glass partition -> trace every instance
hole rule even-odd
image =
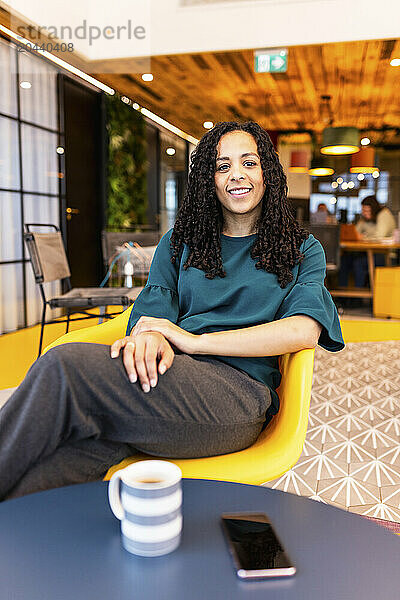
[[[42,305],[38,287],[35,283],[23,241],[23,224],[27,222],[59,224],[60,204],[60,179],[64,176],[60,172],[57,148],[61,134],[58,125],[57,70],[42,58],[26,52],[18,52],[17,46],[0,38],[0,234],[0,334],[39,322]],[[59,283],[52,285],[51,292],[55,295],[59,290]]]
[[[17,116],[18,112],[17,103],[16,72],[16,55],[15,48],[4,41],[0,40],[0,80],[1,84],[0,103],[0,113],[12,116]]]
[[[20,186],[19,148],[18,129],[18,122],[6,116],[0,116],[0,189],[14,189],[18,190]]]
[[[22,119],[54,130],[58,128],[57,85],[57,70],[45,61],[41,60],[29,53],[19,53],[19,69],[18,78],[20,89],[20,114]]]

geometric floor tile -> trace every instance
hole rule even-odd
[[[346,415],[348,414],[345,408],[341,407],[336,403],[335,399],[326,399],[324,400],[321,396],[321,401],[316,402],[314,395],[314,399],[312,411],[314,416],[320,416],[321,419],[334,418],[335,416]]]
[[[321,423],[311,427],[308,431],[308,437],[311,442],[316,443],[320,443],[324,444],[327,442],[335,442],[335,443],[346,440],[349,436],[339,431],[335,427],[330,425],[329,423],[325,422],[326,423]]]
[[[360,444],[361,446],[366,445],[372,446],[373,448],[386,449],[396,444],[396,436],[390,436],[382,431],[376,426],[372,426],[367,429],[363,432],[351,437],[351,440],[355,442]]]
[[[281,477],[264,485],[302,495],[320,502],[327,503],[373,518],[400,522],[400,341],[348,343],[343,351],[332,354],[317,346],[315,356],[315,363],[307,435],[300,458],[294,467]]]
[[[378,451],[377,454],[377,458],[386,464],[395,466],[400,467],[400,444],[391,448],[387,449]]]
[[[318,487],[317,491],[319,496],[326,500],[327,502],[332,501],[344,507],[348,508],[349,506],[362,505],[380,502],[380,492],[378,487],[370,484],[359,481],[350,476],[346,476],[339,478],[322,480],[318,483]]]
[[[400,438],[400,414],[397,415],[392,415],[388,418],[380,423],[375,426],[382,431],[395,438]]]
[[[357,416],[372,425],[377,425],[382,423],[382,421],[387,419],[394,415],[390,413],[381,406],[379,402],[374,401],[373,403],[367,404],[351,412],[353,415]]]
[[[299,461],[308,456],[314,455],[321,452],[322,448],[322,444],[316,444],[312,442],[306,438],[303,447],[302,453],[299,459]],[[389,462],[396,459],[398,455],[392,456],[394,450],[392,448],[386,452],[392,452],[389,457]],[[400,446],[399,449],[399,454],[398,458],[400,463]]]
[[[379,487],[390,485],[397,485],[400,491],[400,470],[386,464],[377,459],[371,461],[359,463],[351,463],[349,466],[349,475],[358,480],[361,481],[370,483]]]
[[[308,482],[306,477],[299,476],[295,471],[290,470],[278,479],[271,482],[268,482],[267,487],[308,497],[316,493],[317,482],[312,476]]]
[[[356,389],[352,391],[347,391],[343,394],[337,396],[336,401],[338,405],[344,407],[348,411],[357,409],[368,404],[369,400],[363,397],[359,391],[359,389]]]
[[[400,522],[400,510],[397,510],[386,504],[381,503],[367,505],[355,506],[348,507],[350,511],[357,513],[361,515],[393,521]]]
[[[391,395],[389,394],[380,400],[376,401],[375,405],[393,414],[400,414],[400,399],[399,395]]]
[[[369,461],[376,458],[376,450],[372,447],[365,445],[363,446],[350,439],[343,442],[339,443],[328,443],[324,445],[323,453],[329,456],[336,460],[345,461],[349,464],[355,462]]]
[[[345,414],[330,420],[329,421],[329,425],[333,426],[347,437],[351,437],[350,434],[354,434],[359,433],[363,431],[370,426],[370,422],[361,418],[353,413],[345,413]]]
[[[314,410],[315,407],[314,402],[310,407],[308,421],[308,431],[312,428],[322,424],[324,424],[325,420],[323,416],[324,415],[318,415]]]
[[[382,486],[381,491],[381,498],[384,503],[392,507],[400,510],[400,485],[388,485],[386,486]]]
[[[385,395],[390,394],[395,392],[399,390],[399,385],[396,381],[396,377],[390,378],[391,377],[386,377],[380,382],[375,384],[377,390],[385,393]]]
[[[345,462],[335,461],[323,454],[317,454],[304,458],[303,460],[299,460],[292,469],[297,474],[308,480],[311,478],[318,481],[322,479],[342,477],[348,475],[348,464]],[[393,480],[389,483],[395,483]]]
[[[378,390],[374,384],[370,384],[368,385],[364,385],[357,390],[358,397],[367,403],[375,402],[379,402],[383,398],[385,398],[387,394],[383,390]]]

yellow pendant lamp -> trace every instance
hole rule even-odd
[[[362,174],[372,173],[379,170],[375,165],[375,149],[369,146],[361,149],[358,153],[351,156],[351,163],[350,172],[353,173],[364,173]]]
[[[308,174],[312,176],[331,176],[334,172],[333,160],[323,156],[319,156],[315,154],[314,155],[311,161],[310,167],[308,170]]]
[[[353,127],[329,127],[324,129],[322,136],[322,144],[320,152],[325,155],[336,155],[353,154],[359,152],[359,132],[357,128]]]

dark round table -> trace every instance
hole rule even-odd
[[[170,600],[286,599],[299,600],[369,600],[397,598],[400,590],[400,539],[392,533],[360,516],[311,500],[263,487],[203,480],[183,480],[184,524],[182,544],[176,551],[163,557],[141,558],[130,554],[121,547],[119,523],[109,509],[107,498],[107,483],[101,482],[65,487],[0,503],[0,600]],[[246,582],[237,578],[220,526],[221,512],[262,511],[268,514],[281,540],[297,569],[297,574],[292,578]]]

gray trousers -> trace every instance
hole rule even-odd
[[[268,387],[241,371],[214,358],[196,355],[176,354],[172,365],[163,375],[159,375],[157,385],[145,394],[138,381],[130,384],[121,357],[111,360],[109,346],[100,344],[72,343],[55,347],[35,362],[21,384],[0,411],[0,500],[60,486],[102,479],[109,467],[139,450],[160,457],[203,457],[237,451],[251,445],[260,433],[271,398]]]

